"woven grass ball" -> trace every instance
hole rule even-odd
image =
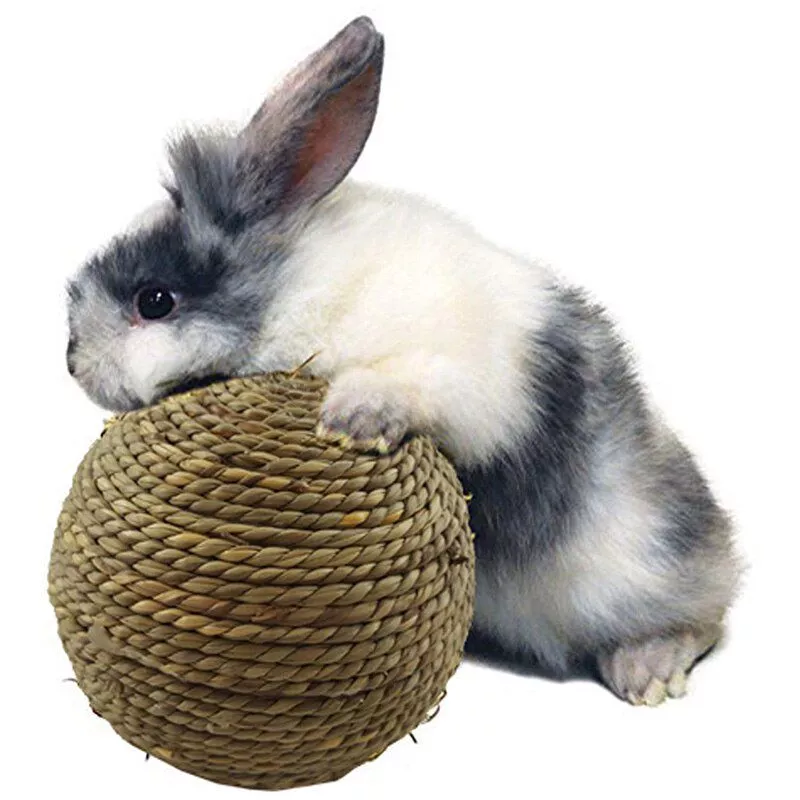
[[[472,613],[474,558],[465,501],[452,466],[426,438],[413,438],[388,457],[339,449],[313,434],[326,384],[316,379],[272,375],[221,383],[168,399],[112,422],[81,463],[58,522],[48,580],[62,641],[90,704],[125,740],[182,770],[225,784],[276,790],[337,779],[412,731],[440,701],[446,683],[460,661]]]

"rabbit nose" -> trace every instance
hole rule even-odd
[[[66,354],[67,368],[70,375],[74,376],[75,372],[74,359],[74,354],[77,344],[76,339],[71,336],[68,342]]]

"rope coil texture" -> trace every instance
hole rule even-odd
[[[440,701],[447,681],[459,664],[471,618],[474,587],[474,558],[466,504],[453,467],[426,437],[412,438],[390,455],[377,456],[322,441],[314,433],[327,385],[319,379],[276,374],[221,383],[173,397],[114,420],[81,463],[59,519],[50,562],[49,589],[62,642],[89,703],[125,740],[181,769],[217,782],[253,788],[280,789],[338,779],[414,729]]]

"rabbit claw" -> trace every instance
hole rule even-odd
[[[348,391],[330,394],[322,408],[320,421],[317,427],[317,435],[344,448],[374,451],[382,455],[390,453],[400,445],[408,430],[407,415],[400,404],[395,403],[381,393],[367,392],[363,394]]]

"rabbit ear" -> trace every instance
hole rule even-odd
[[[360,17],[349,24],[327,44],[299,65],[264,103],[240,135],[241,149],[237,168],[240,194],[246,217],[271,208],[285,211],[317,201],[333,189],[348,173],[357,159],[370,133],[377,109],[383,57],[383,39],[368,18]]]

